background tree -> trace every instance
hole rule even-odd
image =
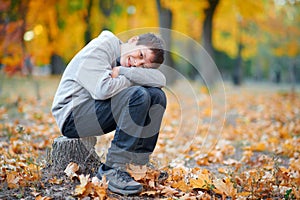
[[[56,70],[58,74],[63,70],[62,66],[69,62],[76,52],[105,28],[109,29],[117,34],[136,28],[151,27],[161,27],[179,32],[197,41],[201,41],[206,50],[215,61],[224,78],[230,78],[234,77],[235,83],[240,83],[244,76],[252,78],[269,79],[279,73],[282,81],[299,80],[299,71],[297,64],[299,57],[299,1],[284,0],[264,1],[238,0],[207,0],[203,1],[191,0],[188,3],[180,0],[169,1],[165,0],[159,0],[142,2],[131,0],[124,1],[120,0],[109,1],[105,0],[55,0],[41,1],[27,0],[23,1],[17,0],[10,1],[6,0],[0,0],[0,45],[1,61],[5,70],[13,72],[21,70],[25,52],[31,55],[36,66],[42,66],[46,65],[59,66]],[[205,69],[206,63],[200,63],[203,59],[191,48],[192,44],[188,44],[184,39],[162,34],[170,50],[182,49],[190,55],[193,60]],[[195,78],[195,68],[180,55],[168,55],[166,64],[175,68],[190,78]]]
[[[175,68],[174,63],[171,52],[172,37],[171,33],[173,18],[172,12],[170,9],[163,6],[160,0],[156,0],[156,2],[159,18],[160,33],[165,43],[165,49],[168,51],[165,51],[165,58],[164,65],[169,66],[167,67]],[[171,71],[167,71],[165,74],[168,76],[167,79],[170,83],[174,82],[176,78],[175,74]]]
[[[219,0],[208,0],[208,4],[207,8],[204,9],[205,16],[203,24],[202,41],[203,46],[211,57],[214,58],[214,48],[212,43],[213,27],[213,20],[216,9],[219,3]]]

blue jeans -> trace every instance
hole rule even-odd
[[[166,106],[166,97],[164,93],[161,89],[152,87],[132,86],[122,91],[110,99],[104,100],[94,100],[91,102],[84,105],[80,105],[74,109],[65,122],[62,132],[65,136],[73,138],[92,136],[98,136],[115,130],[115,134],[106,157],[106,165],[113,167],[123,167],[128,163],[140,164],[142,165],[148,163],[150,154],[154,151],[157,140],[162,119]]]

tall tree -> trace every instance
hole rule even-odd
[[[212,43],[213,29],[213,20],[218,3],[219,5],[219,0],[208,0],[208,7],[204,9],[205,16],[203,24],[202,41],[204,48],[213,60],[215,56],[214,54],[214,50],[215,51]],[[202,77],[207,85],[210,86],[214,85],[215,81],[215,74],[214,67],[212,67],[211,61],[207,56],[205,53],[201,53],[201,55],[199,55],[201,64],[201,73]]]
[[[114,0],[100,0],[99,2],[99,6],[100,10],[106,18],[110,17],[111,14],[113,10],[114,4]],[[107,23],[103,23],[102,26],[103,28],[101,29],[108,29]]]
[[[204,10],[205,16],[204,22],[203,23],[203,27],[202,42],[204,47],[213,59],[214,57],[214,48],[212,43],[213,27],[213,20],[216,9],[218,4],[219,4],[219,0],[208,0],[208,4],[209,6]]]
[[[92,37],[92,28],[90,20],[91,18],[91,12],[93,4],[93,0],[88,0],[87,3],[87,12],[85,16],[84,15],[84,20],[86,24],[87,27],[86,28],[84,36],[85,38],[85,44],[89,43],[91,41]]]
[[[166,65],[168,67],[174,68],[174,62],[171,53],[171,49],[172,37],[171,33],[172,27],[173,15],[171,9],[167,8],[162,6],[162,4],[160,0],[156,0],[156,4],[159,16],[160,33],[165,43],[165,60],[164,65]],[[172,83],[176,77],[173,76],[170,71],[166,71],[167,81],[168,79],[169,83]]]

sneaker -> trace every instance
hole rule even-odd
[[[108,181],[108,189],[113,192],[118,194],[127,195],[136,194],[141,192],[143,188],[142,184],[141,184],[137,182],[126,172],[119,169],[114,169],[114,168],[107,170],[103,170],[103,163],[99,168],[97,175],[97,178],[102,179],[102,176],[105,176],[107,181]]]

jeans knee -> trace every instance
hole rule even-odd
[[[150,88],[150,93],[153,104],[159,104],[165,108],[166,108],[167,100],[166,96],[164,92],[164,91],[159,88]]]
[[[141,86],[136,86],[134,89],[134,91],[131,97],[131,100],[135,100],[134,101],[142,104],[149,105],[151,100],[150,94],[149,93],[146,88],[145,88]]]

